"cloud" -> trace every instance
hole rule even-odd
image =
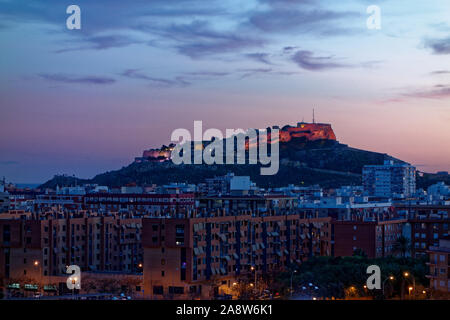
[[[269,59],[269,54],[267,53],[248,53],[250,54],[246,54],[245,56],[253,60],[264,64],[271,65],[273,65],[272,64]]]
[[[184,73],[185,75],[194,76],[199,76],[214,77],[218,77],[225,76],[229,74],[228,72],[223,72],[205,71],[198,71],[196,72],[188,72]]]
[[[304,8],[298,9],[290,7],[282,8],[276,6],[264,11],[257,11],[251,14],[249,18],[249,24],[262,31],[273,33],[306,33],[311,35],[332,36],[352,33],[356,31],[342,25],[348,18],[359,17],[361,13],[347,11],[341,12],[317,8],[307,9]]]
[[[426,48],[430,48],[432,50],[433,54],[450,54],[450,37],[446,37],[448,38],[436,39],[429,39],[425,40],[425,46]]]
[[[239,69],[235,71],[242,74],[241,75],[238,79],[242,79],[258,75],[263,75],[261,74],[270,75],[292,75],[300,73],[298,72],[291,72],[279,71],[275,71],[271,68],[247,68],[243,69]]]
[[[430,73],[432,75],[450,74],[450,70],[437,70]]]
[[[94,76],[80,76],[61,74],[48,74],[42,73],[38,75],[38,76],[46,80],[56,82],[71,84],[82,84],[99,85],[103,85],[112,84],[117,81],[112,78],[108,77]]]
[[[348,65],[335,62],[332,56],[314,56],[313,52],[305,50],[299,50],[291,57],[292,61],[296,63],[300,67],[307,70],[314,71],[318,71],[330,69],[340,68],[347,67],[352,67]]]
[[[415,98],[436,99],[446,99],[450,98],[450,85],[447,85],[440,84],[433,86],[433,87],[422,90],[416,90],[402,94],[405,97]]]
[[[258,37],[242,33],[238,33],[234,31],[215,30],[208,21],[203,21],[195,20],[190,23],[184,24],[175,24],[154,30],[159,34],[176,42],[175,47],[180,54],[186,55],[192,58],[197,58],[215,54],[220,54],[230,52],[237,52],[243,49],[255,47],[260,47],[264,45],[266,41]]]
[[[192,84],[181,77],[177,77],[173,79],[169,79],[156,77],[153,77],[139,71],[139,69],[127,69],[121,73],[121,75],[128,78],[135,79],[143,80],[147,81],[153,85],[163,87],[184,87]]]
[[[133,44],[141,43],[141,41],[138,41],[130,37],[121,35],[104,35],[102,36],[91,36],[79,39],[78,42],[81,42],[82,44],[78,46],[61,49],[56,51],[56,53],[61,53],[70,51],[89,50],[103,50],[113,48],[118,48],[127,46]],[[69,42],[73,44],[73,41]]]
[[[122,0],[108,0],[107,6],[103,1],[80,0],[75,4],[80,5],[83,23],[82,32],[93,33],[108,30],[114,30],[132,28],[137,25],[144,23],[145,19],[151,17],[153,21],[158,18],[165,19],[171,19],[175,17],[212,16],[225,13],[221,2],[213,0],[206,2],[202,0],[179,0],[175,1],[159,0],[133,0],[133,6]],[[57,25],[63,24],[67,16],[66,9],[69,4],[58,0],[47,0],[39,2],[32,2],[28,0],[4,0],[0,2],[0,16],[5,20],[16,22],[22,22],[26,21],[50,23]]]

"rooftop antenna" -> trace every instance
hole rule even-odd
[[[314,107],[313,110],[313,125],[315,122],[315,118]]]

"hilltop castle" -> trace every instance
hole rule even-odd
[[[322,140],[336,140],[336,137],[330,124],[316,123],[311,123],[299,122],[296,127],[294,127],[287,125],[283,127],[280,131],[280,142],[287,142],[295,138],[300,138],[305,137],[308,141]]]
[[[284,125],[280,130],[278,126],[273,126],[274,129],[279,129],[280,138],[280,142],[287,142],[297,138],[305,138],[309,141],[322,140],[332,140],[336,141],[336,137],[330,124],[318,123],[307,123],[302,121],[297,123],[297,126]],[[175,144],[171,144],[168,146],[164,145],[160,148],[145,150],[143,152],[142,157],[135,158],[135,162],[144,162],[148,161],[155,162],[162,162],[171,159],[171,153],[175,146]]]

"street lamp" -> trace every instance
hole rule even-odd
[[[250,270],[251,268],[251,272],[252,270],[255,274],[254,277],[255,277],[254,281],[255,285],[255,293],[256,295],[257,281],[257,274],[255,266],[251,266]]]
[[[78,279],[76,278],[78,277],[73,277],[71,282],[72,282],[73,287],[72,290],[72,294],[74,300],[75,288],[75,284],[76,284]]]
[[[39,273],[39,286],[42,282],[42,288],[43,290],[42,275],[42,269],[41,265],[38,260],[35,260],[33,263],[35,267],[39,267],[38,271]]]
[[[410,274],[413,282],[413,287],[409,287],[408,289],[409,291],[409,295],[410,295],[412,290],[415,290],[416,285],[415,284],[415,277],[408,272],[404,272],[403,274],[405,278],[409,278]]]
[[[385,289],[385,284],[387,280],[389,280],[393,281],[395,279],[394,276],[390,275],[392,276],[390,276],[383,281],[383,284],[382,289],[383,297],[384,299]]]
[[[298,272],[296,271],[298,270],[295,270],[291,271],[290,286],[290,295],[292,298],[293,290],[293,274]]]

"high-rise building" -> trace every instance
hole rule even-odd
[[[386,160],[383,165],[368,165],[364,166],[362,174],[363,174],[363,183],[364,191],[368,193],[370,196],[385,197],[410,197],[415,193],[416,187],[415,177],[416,171],[415,167],[405,163],[395,163],[391,160]]]

